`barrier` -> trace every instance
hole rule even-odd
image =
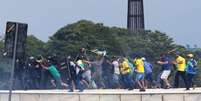
[[[140,92],[137,90],[136,89],[132,91],[124,90],[87,90],[83,92],[67,92],[67,90],[38,90],[18,91],[13,91],[12,101],[201,101],[201,88],[197,88],[196,90],[184,91],[184,87],[183,89],[170,89],[166,90],[162,89],[150,89],[145,92]],[[0,91],[0,101],[8,101],[8,91]]]

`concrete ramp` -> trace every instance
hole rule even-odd
[[[187,91],[183,88],[180,89],[149,89],[145,92],[138,92],[140,91],[136,89],[131,91],[118,89],[119,90],[86,90],[83,92],[77,92],[79,91],[73,92],[67,92],[67,90],[38,90],[18,91],[13,91],[12,101],[201,101],[201,88],[198,88],[194,90]],[[0,91],[0,101],[8,101],[8,91]]]

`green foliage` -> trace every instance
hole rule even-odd
[[[201,58],[201,48],[196,48],[198,49],[193,49],[192,51],[197,59]]]
[[[94,49],[99,48],[97,49],[107,50],[111,55],[126,56],[131,56],[134,54],[141,54],[149,57],[152,59],[155,57],[159,56],[160,53],[165,52],[178,46],[174,44],[173,39],[168,37],[165,33],[162,33],[158,31],[153,32],[151,31],[140,31],[133,33],[129,33],[126,29],[114,27],[107,27],[100,23],[94,23],[90,21],[82,20],[81,21],[65,26],[57,31],[50,39],[47,44],[48,53],[54,53],[62,55],[65,54],[74,54],[82,47],[84,47],[88,49]]]
[[[45,44],[44,42],[38,39],[34,36],[33,35],[29,35],[27,38],[26,48],[26,52],[27,56],[36,56],[40,54],[44,54],[44,50]]]

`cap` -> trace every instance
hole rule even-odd
[[[144,57],[140,58],[144,61],[147,59]]]
[[[191,58],[195,56],[192,54],[187,54],[187,56]]]

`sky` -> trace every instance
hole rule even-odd
[[[127,0],[0,0],[0,32],[2,36],[5,31],[6,21],[13,21],[27,23],[29,23],[28,34],[33,34],[38,38],[44,41],[48,41],[48,38],[56,32],[60,28],[64,26],[78,21],[82,19],[90,20],[96,22],[100,22],[107,26],[114,26],[126,28],[127,18]],[[200,39],[201,35],[201,20],[200,21],[201,15],[200,11],[201,9],[201,0],[144,0],[145,24],[146,29],[153,30],[158,30],[162,32],[166,33],[173,38],[176,43],[184,45],[189,44],[193,46],[195,44],[201,47],[201,43]]]

